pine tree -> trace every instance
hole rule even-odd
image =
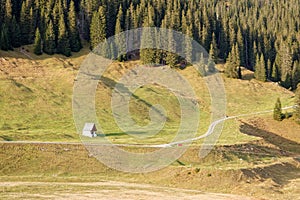
[[[187,26],[186,30],[186,34],[184,43],[183,47],[185,47],[184,51],[186,60],[188,61],[186,62],[193,63],[193,57],[192,59],[193,54],[192,39],[193,35],[192,34],[192,29],[191,25],[189,26]]]
[[[281,66],[281,85],[286,88],[290,88],[292,85],[292,64],[293,66],[292,55],[290,49],[286,43],[283,43],[279,52],[279,55],[281,59],[281,65],[278,66]]]
[[[30,18],[29,20],[30,13],[29,13],[30,11],[26,4],[28,4],[24,1],[23,1],[21,9],[20,18],[21,38],[21,43],[24,44],[28,44],[30,43],[29,39],[30,29]]]
[[[270,79],[271,81],[272,73],[272,67],[270,59],[268,59],[267,62],[267,79]]]
[[[240,56],[241,64],[242,66],[246,66],[244,46],[244,39],[242,33],[241,28],[238,29],[237,38],[237,42]]]
[[[119,34],[120,32],[124,31],[123,24],[124,26],[124,22],[123,9],[121,5],[120,4],[119,10],[118,12],[116,21],[115,34]]]
[[[212,38],[212,44],[211,42],[210,48],[209,55],[212,60],[212,61],[217,62],[218,56],[218,52],[215,36],[214,32]]]
[[[220,50],[219,55],[219,57],[225,60],[228,54],[229,51],[230,53],[230,44],[227,36],[223,25],[221,24],[220,23],[219,32],[218,46]]]
[[[125,30],[130,30],[134,28],[133,19],[133,13],[131,12],[134,12],[133,4],[131,2],[130,9],[129,7],[126,11],[125,24]]]
[[[0,43],[1,49],[7,51],[7,50],[11,50],[12,48],[11,49],[8,33],[8,29],[5,23],[4,25],[3,23],[1,32]]]
[[[33,15],[33,8],[31,7],[29,11],[29,18],[28,16],[29,24],[29,29],[28,38],[28,42],[29,44],[33,43],[35,36],[36,26],[35,28],[36,23],[35,25],[35,19]]]
[[[60,16],[59,25],[59,29],[57,45],[57,52],[62,54],[68,57],[71,56],[71,50],[69,40],[68,33],[66,29],[64,18],[64,16],[62,15]]]
[[[51,19],[47,27],[45,34],[43,46],[43,52],[47,53],[47,54],[51,55],[55,53],[56,44],[55,43],[55,36],[53,26],[52,20]]]
[[[279,70],[278,67],[274,61],[273,67],[272,65],[272,70],[271,79],[272,81],[277,82],[280,80]]]
[[[230,52],[226,61],[225,68],[225,72],[227,76],[227,77],[232,78],[242,78],[241,75],[240,62],[237,45],[233,45],[232,48],[231,52]]]
[[[118,50],[118,53],[117,58],[119,62],[127,60],[126,55],[124,55],[126,51],[126,40],[124,34],[121,34],[120,33],[124,31],[123,27],[124,21],[123,10],[121,5],[120,5],[116,21],[115,34],[115,35],[119,34],[116,38],[115,42]]]
[[[296,105],[294,113],[295,118],[298,123],[300,123],[300,85],[299,83],[295,94],[295,105]]]
[[[265,82],[267,80],[267,76],[265,64],[264,58],[263,54],[262,54],[259,59],[259,55],[257,55],[255,69],[254,76],[257,80]]]
[[[6,0],[5,3],[5,18],[4,22],[8,25],[9,25],[12,19],[12,1],[10,0]]]
[[[165,63],[171,67],[175,67],[177,63],[178,59],[178,56],[174,53],[172,52],[176,52],[176,43],[174,39],[173,32],[170,30],[168,33],[168,47],[169,51],[167,53],[165,61],[167,62]]]
[[[154,48],[148,48],[151,47],[155,47],[156,43],[155,38],[156,40],[155,33],[152,28],[151,31],[143,31],[142,34],[141,43],[140,58],[143,63],[144,64],[148,64],[155,63],[156,61],[156,52]],[[153,27],[154,25],[154,11],[153,7],[148,4],[148,8],[147,13],[145,16],[143,27]],[[149,47],[147,48],[144,47]]]
[[[100,43],[104,41],[106,37],[106,21],[105,10],[103,6],[100,6],[97,12],[94,12],[92,18],[90,26],[90,48],[92,49],[96,48],[99,44]]]
[[[280,98],[278,98],[275,105],[273,113],[273,119],[278,121],[282,121],[283,118],[282,113],[281,103]]]
[[[70,7],[68,15],[69,27],[69,35],[70,41],[69,39],[71,51],[76,52],[81,51],[79,50],[83,47],[82,46],[80,38],[78,29],[76,23],[76,15],[74,2],[75,1],[71,0],[70,5]]]
[[[12,42],[11,40],[12,46],[16,48],[21,46],[21,36],[20,27],[16,20],[15,15],[12,20],[11,33],[11,38],[13,38]]]
[[[292,78],[292,88],[293,90],[297,89],[297,86],[300,82],[300,63],[299,61],[295,61],[293,65]]]
[[[198,66],[198,71],[199,71],[201,76],[203,77],[206,76],[207,72],[206,73],[206,68],[205,61],[203,53],[201,53],[200,56],[200,58]]]
[[[36,30],[34,44],[34,53],[37,55],[41,55],[42,53],[42,45],[40,32],[38,27]]]

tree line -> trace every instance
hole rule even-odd
[[[261,81],[271,80],[280,83],[283,87],[295,89],[300,81],[300,0],[281,0],[275,1],[267,0],[263,1],[259,0],[176,0],[169,1],[165,0],[0,0],[0,46],[2,50],[8,50],[28,44],[34,44],[34,52],[39,55],[43,53],[50,54],[58,53],[69,56],[74,52],[78,52],[82,47],[81,41],[85,40],[89,42],[91,49],[107,38],[123,31],[141,27],[159,27],[172,29],[183,33],[191,37],[198,42],[208,51],[210,56],[215,62],[226,61],[225,73],[232,78],[241,78],[241,66],[251,70],[255,71],[255,78]],[[161,52],[154,49],[143,49],[140,53],[141,60],[145,63],[154,62],[162,62],[171,65],[176,65],[180,60],[177,55],[167,52]],[[188,58],[192,55],[191,47],[185,50]],[[127,60],[126,56],[118,55],[119,60]],[[177,45],[173,43],[169,45]]]

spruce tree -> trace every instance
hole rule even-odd
[[[300,123],[300,85],[299,83],[295,94],[295,106],[296,106],[295,108],[294,115],[297,122]]]
[[[186,34],[184,44],[183,46],[185,47],[184,51],[186,60],[188,61],[186,62],[193,63],[193,57],[192,59],[193,54],[192,39],[193,35],[192,34],[192,29],[191,25],[189,26],[187,26],[186,30]]]
[[[126,40],[124,34],[121,34],[120,33],[124,31],[123,27],[124,21],[123,10],[121,5],[120,5],[116,21],[115,34],[115,35],[120,34],[118,37],[116,37],[115,43],[118,50],[118,54],[117,57],[118,61],[125,61],[126,59],[126,55],[123,54],[126,52]]]
[[[210,46],[210,48],[209,55],[212,60],[212,61],[217,62],[218,56],[218,52],[217,45],[215,37],[215,35],[213,32],[212,38],[212,42]]]
[[[62,15],[60,16],[59,25],[59,29],[57,45],[57,52],[62,54],[68,57],[71,56],[71,50],[69,40],[68,33],[66,29],[64,18],[64,16]]]
[[[244,46],[244,39],[242,33],[241,28],[238,29],[237,38],[237,42],[240,56],[241,64],[242,66],[246,66]]]
[[[282,111],[280,98],[278,98],[275,105],[273,113],[273,119],[278,121],[282,121],[283,118]]]
[[[93,49],[98,46],[98,44],[104,41],[106,37],[106,23],[105,8],[102,6],[100,6],[98,10],[94,12],[92,18],[90,26],[90,48]]]
[[[30,14],[29,12],[29,8],[27,6],[25,1],[23,1],[21,8],[20,19],[21,37],[22,37],[21,40],[22,44],[28,44],[30,43],[29,39],[30,29],[31,24],[29,23],[31,22],[29,18]]]
[[[205,61],[203,53],[201,53],[200,56],[199,64],[197,65],[198,67],[198,71],[199,71],[201,76],[203,77],[206,76],[207,72],[206,73],[206,68]]]
[[[278,82],[280,79],[279,71],[278,67],[274,61],[274,63],[272,67],[271,80],[275,82]]]
[[[165,54],[167,54],[166,57],[165,61],[167,62],[165,63],[171,67],[175,67],[177,63],[178,59],[178,56],[174,53],[172,52],[176,52],[176,41],[174,40],[173,31],[169,30],[171,31],[168,31],[168,49],[169,51]]]
[[[40,32],[38,27],[36,30],[34,44],[34,53],[37,55],[41,55],[42,53],[42,44]]]
[[[270,59],[268,59],[267,62],[267,79],[271,80],[272,74],[272,67]]]
[[[13,47],[15,47],[16,48],[21,46],[21,36],[20,27],[16,20],[15,15],[12,20],[11,31],[11,38],[13,38],[11,42]]]
[[[11,50],[12,48],[11,49],[8,33],[8,29],[5,23],[4,25],[3,23],[1,32],[0,43],[1,49],[7,51],[7,50]]]
[[[297,89],[297,86],[300,82],[300,63],[299,61],[295,61],[293,65],[292,78],[292,88],[293,90]]]
[[[281,59],[281,65],[278,66],[281,66],[281,85],[286,88],[290,88],[292,85],[292,67],[293,63],[291,51],[288,45],[289,44],[283,43],[281,46],[279,53],[279,55]]]
[[[36,23],[35,25],[35,20],[33,12],[33,8],[31,7],[29,11],[29,18],[28,16],[29,24],[29,28],[28,39],[28,43],[31,44],[33,43],[35,36],[36,26],[35,28]]]
[[[255,69],[254,75],[257,80],[265,82],[267,80],[265,63],[263,54],[262,54],[259,59],[259,55],[257,55]]]
[[[56,44],[55,43],[55,36],[53,26],[52,20],[50,20],[46,30],[43,45],[43,52],[47,53],[47,54],[51,55],[55,53]]]
[[[4,22],[8,25],[11,23],[12,17],[12,1],[10,0],[6,0],[5,3],[5,18]]]
[[[242,78],[241,75],[240,70],[241,72],[240,66],[240,62],[238,50],[237,45],[233,45],[232,48],[231,52],[230,52],[226,61],[225,68],[225,72],[227,76],[227,77],[232,78]]]
[[[68,16],[69,26],[69,31],[70,45],[71,51],[76,52],[81,51],[79,50],[83,47],[82,46],[80,38],[78,29],[76,23],[76,15],[74,2],[75,1],[71,0],[70,5]]]

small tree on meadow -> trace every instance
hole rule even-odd
[[[273,119],[278,121],[282,121],[282,110],[280,98],[278,98],[275,104],[273,115]]]

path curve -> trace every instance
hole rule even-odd
[[[170,143],[160,144],[87,144],[90,145],[96,145],[96,146],[100,145],[109,146],[130,147],[151,148],[164,148],[173,147],[177,145],[188,143],[202,139],[209,136],[213,133],[215,128],[218,124],[223,122],[227,120],[243,117],[251,116],[255,115],[259,115],[269,113],[274,111],[272,110],[265,110],[267,111],[256,112],[247,114],[243,114],[234,116],[226,117],[215,121],[211,123],[206,133],[202,135],[197,137],[184,140]],[[0,143],[19,144],[47,144],[76,145],[80,145],[83,143],[79,142],[52,142],[32,141],[0,141]],[[294,106],[290,106],[282,108],[282,110],[285,110],[292,109],[298,106],[295,105]]]

